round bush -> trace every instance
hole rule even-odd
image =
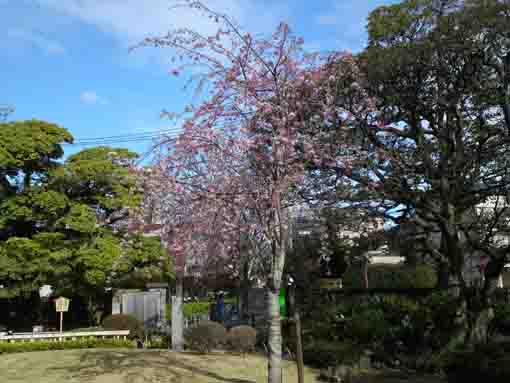
[[[206,353],[221,346],[226,342],[227,332],[224,326],[219,323],[210,321],[209,321],[199,323],[199,324],[188,329],[185,334],[185,337],[188,347],[193,350]]]
[[[227,337],[227,343],[230,349],[240,352],[249,352],[254,350],[257,339],[257,332],[253,327],[243,325],[243,326],[234,327],[228,332]]]
[[[105,330],[130,330],[129,338],[143,338],[144,332],[143,325],[134,317],[129,315],[123,314],[114,314],[109,316],[104,319],[102,325]]]

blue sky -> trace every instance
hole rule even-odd
[[[190,26],[206,33],[211,28],[194,14],[186,10],[170,11],[172,0],[0,0],[0,104],[15,105],[16,111],[11,119],[37,118],[53,122],[65,127],[74,135],[75,139],[130,134],[174,128],[174,124],[159,117],[163,109],[179,112],[190,101],[191,95],[183,92],[181,81],[167,74],[170,68],[165,50],[145,49],[129,53],[128,48],[148,35],[161,35],[175,27]],[[270,33],[281,20],[287,22],[296,33],[304,38],[307,47],[314,50],[345,49],[356,51],[363,47],[366,40],[365,24],[368,13],[377,6],[396,2],[391,0],[206,0],[215,9],[228,12],[247,30],[256,33]],[[148,142],[118,144],[142,152],[150,146]],[[76,151],[78,147],[66,147],[66,155]]]

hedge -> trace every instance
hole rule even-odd
[[[369,288],[390,289],[434,288],[437,282],[437,273],[430,265],[406,266],[370,265],[368,268],[368,280]],[[363,288],[363,273],[362,268],[358,265],[353,265],[343,274],[343,284],[345,288]]]
[[[38,351],[61,350],[76,349],[99,348],[133,348],[134,346],[132,341],[123,340],[87,338],[85,338],[78,340],[54,341],[14,342],[16,343],[1,341],[0,344],[0,354],[5,354],[27,352]]]
[[[209,313],[210,305],[216,303],[213,301],[199,301],[197,302],[183,303],[183,314],[186,319],[190,319],[194,316],[199,315],[205,315]],[[171,321],[172,315],[172,304],[167,304],[165,308],[165,314],[167,321]],[[227,304],[232,304],[236,303],[236,298],[228,298],[223,301]]]
[[[227,339],[227,332],[224,326],[219,323],[210,321],[205,321],[185,330],[185,339],[189,349],[203,353],[207,353],[216,348],[218,348],[225,344]]]

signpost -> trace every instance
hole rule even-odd
[[[60,312],[60,332],[63,332],[63,313],[68,311],[69,305],[70,300],[64,297],[59,297],[59,298],[55,300],[56,312]]]

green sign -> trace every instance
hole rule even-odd
[[[286,299],[286,292],[285,288],[281,288],[280,291],[279,299],[280,311],[280,315],[281,317],[285,317],[287,316]]]

